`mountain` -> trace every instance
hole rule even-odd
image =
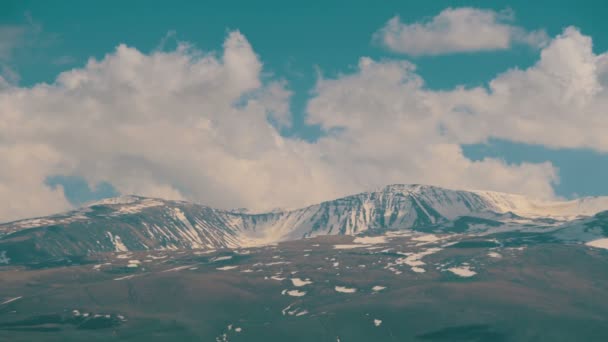
[[[532,200],[523,196],[496,192],[451,190],[428,185],[391,185],[375,191],[366,192],[294,210],[252,214],[245,210],[220,210],[197,204],[181,201],[172,201],[134,196],[126,196],[99,201],[74,211],[46,217],[16,221],[0,225],[0,253],[14,263],[67,256],[75,256],[101,252],[119,251],[234,248],[254,246],[321,235],[353,235],[363,233],[373,234],[393,230],[414,230],[431,232],[472,233],[534,229],[558,229],[589,218],[603,210],[608,210],[608,197],[597,197],[558,202]]]

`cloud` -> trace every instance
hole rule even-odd
[[[9,86],[0,90],[0,147],[4,149],[2,156],[8,160],[0,170],[0,198],[9,199],[14,205],[0,207],[0,217],[4,220],[27,216],[47,214],[69,206],[60,189],[53,191],[45,184],[45,177],[52,175],[81,175],[92,185],[105,181],[113,185],[121,192],[180,199],[186,198],[224,207],[252,205],[265,206],[278,204],[270,197],[291,186],[289,174],[295,170],[306,170],[307,166],[297,157],[297,144],[283,139],[268,121],[268,117],[284,120],[290,94],[281,81],[262,83],[260,76],[262,64],[243,35],[233,31],[227,38],[221,54],[201,52],[183,43],[170,52],[157,51],[147,55],[123,44],[100,60],[91,59],[86,66],[60,74],[54,83],[27,87]],[[27,201],[43,193],[49,204],[29,205]]]
[[[452,91],[435,93],[433,101],[440,104],[441,110],[445,112],[442,122],[446,135],[465,143],[483,142],[490,137],[500,138],[530,144],[537,144],[555,148],[587,148],[602,152],[608,152],[608,136],[603,133],[608,124],[608,117],[605,113],[608,106],[608,53],[593,54],[591,38],[583,35],[575,27],[568,27],[542,50],[540,60],[530,68],[523,70],[517,68],[504,72],[491,81],[487,88],[457,89]]]
[[[221,51],[207,53],[181,42],[174,50],[144,53],[122,44],[100,60],[90,59],[85,66],[61,73],[54,83],[23,87],[10,85],[0,88],[0,154],[4,161],[0,173],[0,197],[10,205],[0,207],[0,220],[47,214],[71,207],[60,187],[51,189],[45,181],[49,175],[83,176],[91,187],[105,181],[123,193],[191,200],[222,208],[245,207],[261,210],[277,207],[297,207],[392,183],[428,183],[454,188],[473,188],[521,193],[537,197],[554,197],[552,185],[559,181],[558,172],[549,162],[512,164],[492,157],[473,162],[462,154],[461,144],[482,142],[491,137],[557,147],[587,147],[602,151],[608,150],[604,127],[608,127],[605,116],[608,67],[606,54],[593,55],[590,38],[570,27],[545,47],[537,64],[525,70],[513,69],[500,74],[486,86],[437,91],[426,88],[413,63],[401,60],[375,60],[362,56],[356,70],[330,78],[320,76],[307,105],[308,123],[319,125],[326,134],[314,143],[281,136],[275,125],[290,125],[290,91],[285,80],[267,78],[262,61],[241,32],[229,32]]]
[[[557,172],[550,163],[509,165],[503,161],[489,158],[475,163],[463,156],[459,137],[448,137],[442,132],[441,125],[445,114],[436,98],[437,93],[424,88],[423,80],[416,74],[414,64],[402,61],[374,61],[369,58],[361,58],[358,72],[335,79],[321,79],[316,88],[316,96],[308,103],[309,123],[321,125],[324,130],[338,132],[324,137],[316,144],[330,163],[335,178],[344,188],[353,189],[403,182],[432,184],[454,188],[472,188],[524,193],[539,197],[553,197],[552,184],[558,181]]]
[[[541,30],[529,32],[522,28],[512,24],[514,17],[512,12],[508,11],[496,12],[492,10],[488,10],[464,7],[466,8],[449,8],[444,10],[427,22],[420,22],[408,24],[401,22],[400,17],[394,17],[388,21],[384,27],[374,34],[374,40],[392,51],[410,55],[437,55],[455,53],[509,49],[514,43],[526,44],[535,47],[542,47],[548,39],[546,33]]]

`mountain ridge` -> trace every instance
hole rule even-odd
[[[173,201],[130,195],[97,201],[86,206],[66,213],[0,224],[0,249],[16,260],[22,259],[102,252],[132,250],[237,248],[256,246],[323,235],[335,235],[380,234],[387,231],[410,230],[443,233],[523,229],[527,226],[552,227],[608,210],[608,197],[585,198],[573,201],[544,201],[532,200],[520,195],[483,191],[451,190],[434,186],[415,184],[394,184],[382,188],[378,191],[364,192],[292,210],[261,213],[247,213],[237,210],[224,210],[185,201]]]
[[[238,214],[253,215],[263,215],[292,212],[300,211],[313,207],[341,200],[384,192],[390,189],[408,189],[412,193],[419,193],[421,189],[427,189],[478,194],[485,197],[490,196],[501,198],[521,199],[536,204],[555,205],[553,206],[566,205],[570,205],[574,206],[581,203],[592,203],[599,202],[603,209],[586,209],[579,215],[586,216],[591,216],[599,211],[608,210],[608,196],[587,196],[570,200],[547,200],[532,198],[519,194],[510,193],[486,190],[470,189],[455,189],[423,184],[412,184],[396,183],[373,189],[324,201],[318,203],[296,208],[277,208],[270,210],[253,210],[246,208],[237,208],[227,209],[215,208],[209,205],[197,202],[181,200],[171,200],[158,197],[150,197],[133,194],[122,195],[89,202],[85,203],[80,207],[64,212],[57,213],[45,216],[26,218],[4,222],[0,222],[0,226],[9,224],[65,214],[79,211],[88,207],[103,205],[126,204],[133,201],[145,199],[176,203],[187,203],[207,207],[219,211]],[[503,207],[504,213],[508,212],[507,208]],[[562,215],[555,215],[559,217],[569,217]],[[502,208],[497,205],[497,209]]]

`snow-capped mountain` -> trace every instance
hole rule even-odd
[[[23,220],[0,225],[0,250],[13,260],[70,255],[82,255],[99,252],[135,250],[239,248],[321,235],[353,235],[365,232],[378,233],[388,230],[402,230],[409,229],[438,232],[457,232],[476,231],[503,226],[554,226],[593,215],[608,208],[608,197],[585,198],[573,201],[553,202],[534,200],[518,195],[493,192],[452,190],[427,185],[391,185],[375,191],[366,192],[290,211],[275,211],[259,214],[251,214],[244,210],[220,210],[197,204],[180,201],[171,201],[133,196],[124,196],[96,202],[72,212],[41,218]]]
[[[369,230],[434,229],[438,227],[449,228],[451,223],[465,223],[467,217],[472,222],[503,222],[532,223],[563,222],[593,215],[603,210],[608,210],[608,197],[585,198],[571,201],[549,201],[533,200],[520,195],[483,191],[459,191],[424,185],[391,185],[375,191],[362,193],[326,202],[296,210],[276,213],[245,216],[241,217],[247,236],[255,241],[267,241],[288,240],[319,235],[352,235]]]

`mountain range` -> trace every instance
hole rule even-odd
[[[562,240],[585,242],[596,240],[608,235],[608,197],[591,197],[568,201],[550,201],[534,200],[521,195],[484,191],[451,190],[427,185],[404,185],[398,184],[329,201],[299,209],[264,213],[249,213],[245,210],[221,210],[190,202],[165,200],[131,195],[102,200],[70,212],[0,224],[0,262],[22,263],[67,256],[82,256],[102,252],[158,250],[242,248],[325,235],[375,235],[389,231],[412,230],[434,233],[451,233],[486,234],[514,231],[542,231]]]

